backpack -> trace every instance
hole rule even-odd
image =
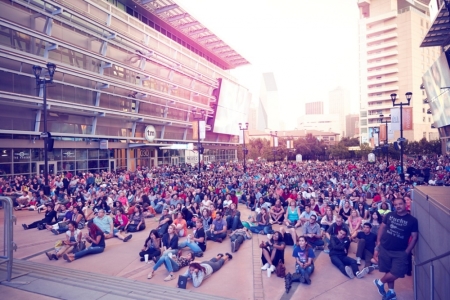
[[[279,277],[284,278],[286,275],[286,269],[281,259],[280,259],[277,265],[276,269],[276,273],[277,277]]]

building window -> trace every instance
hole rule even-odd
[[[423,122],[425,122],[425,117],[423,117]]]

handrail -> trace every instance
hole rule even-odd
[[[0,263],[7,263],[7,272],[6,281],[10,281],[12,276],[13,256],[13,251],[17,248],[13,240],[13,224],[16,220],[13,214],[13,202],[10,197],[0,196],[0,200],[4,205],[4,236],[3,254],[6,256],[0,256]]]
[[[422,266],[426,264],[442,258],[450,255],[450,251],[449,251],[445,253],[435,257],[431,259],[429,259],[419,264],[414,265],[417,267],[418,267]]]

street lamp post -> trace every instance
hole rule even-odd
[[[242,123],[239,123],[239,127],[241,131],[242,129],[243,141],[243,160],[244,158],[243,164],[243,169],[245,174],[246,172],[246,155],[248,152],[248,151],[245,146],[245,135],[244,131],[248,130],[249,123],[247,122],[246,121],[245,126],[242,126]]]
[[[388,169],[389,165],[389,160],[388,156],[389,152],[389,148],[388,143],[389,143],[388,138],[388,120],[383,120],[384,116],[382,113],[380,116],[380,123],[386,124],[385,125],[385,138],[386,138],[384,142],[384,147],[386,150],[385,155],[386,153],[386,166]]]
[[[200,139],[200,121],[203,121],[205,117],[206,113],[206,111],[204,110],[200,110],[200,112],[198,114],[196,109],[193,109],[192,111],[192,115],[194,120],[197,120],[197,132],[198,142],[197,146],[198,154],[198,171],[200,176],[201,170],[201,154],[203,151],[203,150]]]
[[[275,143],[277,135],[278,132],[276,131],[270,131],[271,138],[272,136],[273,138],[273,155],[274,165],[276,160],[275,157],[276,150],[275,147]]]
[[[49,194],[48,171],[48,147],[49,135],[47,127],[47,100],[46,83],[53,83],[53,77],[56,69],[56,65],[52,63],[47,63],[47,68],[49,79],[44,78],[48,74],[42,74],[42,67],[35,65],[33,67],[33,72],[35,76],[37,86],[40,87],[42,86],[43,92],[43,102],[44,126],[44,131],[40,134],[44,139],[44,192],[47,196]]]
[[[403,133],[402,114],[403,106],[409,106],[412,97],[412,93],[408,91],[405,95],[406,97],[407,103],[402,102],[398,103],[395,103],[397,95],[397,94],[394,93],[390,95],[394,107],[399,105],[400,109],[400,140],[399,138],[400,146],[400,156],[401,172],[400,176],[402,181],[404,181],[403,156],[404,149],[403,144],[404,140]]]

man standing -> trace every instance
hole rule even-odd
[[[386,274],[380,279],[373,280],[380,295],[382,295],[384,300],[389,300],[396,299],[396,294],[394,290],[394,284],[396,279],[404,277],[408,270],[408,257],[417,242],[418,234],[418,222],[416,218],[412,216],[405,210],[405,198],[396,198],[393,203],[395,211],[387,214],[384,218],[377,235],[377,247],[374,249],[379,251],[378,261],[379,263],[379,271]],[[386,294],[384,284],[387,283],[389,289]]]

